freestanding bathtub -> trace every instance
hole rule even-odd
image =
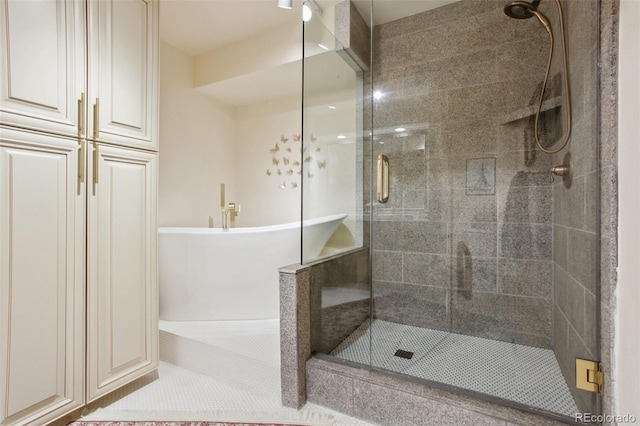
[[[159,270],[160,315],[162,320],[228,320],[275,319],[279,317],[279,277],[278,268],[300,262],[300,221],[281,225],[258,227],[236,228],[225,230],[218,228],[159,228],[158,242]],[[330,237],[347,215],[341,214],[304,221],[305,233],[305,258],[314,257],[318,255]]]

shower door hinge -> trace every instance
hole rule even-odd
[[[576,358],[576,387],[579,389],[585,390],[596,393],[604,393],[604,372],[601,364],[595,361]]]

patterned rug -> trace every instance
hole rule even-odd
[[[291,423],[276,423],[234,422],[184,421],[76,421],[68,424],[68,426],[308,426],[304,425]]]

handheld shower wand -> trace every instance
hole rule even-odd
[[[559,152],[567,145],[571,131],[571,109],[566,41],[564,26],[564,20],[562,8],[559,0],[555,0],[558,9],[563,55],[564,87],[567,129],[560,147],[556,149],[550,149],[543,146],[540,140],[538,130],[541,110],[544,94],[549,77],[553,54],[554,42],[554,38],[552,28],[548,19],[537,8],[541,0],[537,0],[531,3],[517,0],[510,3],[504,7],[504,13],[511,18],[520,19],[527,19],[535,16],[545,28],[549,35],[550,39],[550,47],[547,65],[536,112],[534,134],[536,143],[539,149],[546,153],[553,154]]]

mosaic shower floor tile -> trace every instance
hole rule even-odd
[[[370,324],[366,322],[330,353],[339,358],[364,364],[371,364],[375,367],[486,394],[572,417],[578,410],[552,350],[416,327],[377,320]],[[410,359],[394,356],[398,349],[414,353]]]

